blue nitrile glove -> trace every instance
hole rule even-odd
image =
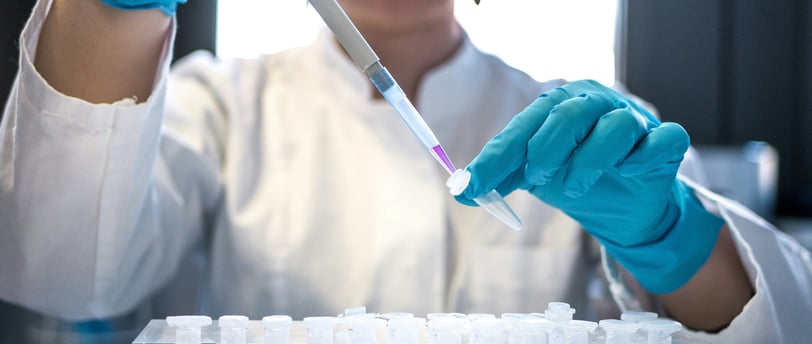
[[[160,9],[168,16],[174,16],[178,3],[185,3],[187,0],[110,0],[101,0],[106,4],[115,8],[126,10]]]
[[[523,111],[514,117],[504,130],[489,142],[467,168],[473,176],[466,190],[456,199],[472,206],[471,200],[494,188],[503,196],[518,188],[525,189],[543,201],[562,210],[577,221],[606,247],[608,253],[624,266],[651,293],[666,293],[676,290],[689,280],[709,257],[723,221],[706,210],[688,187],[676,178],[677,171],[689,144],[689,137],[682,127],[674,123],[661,123],[645,109],[624,96],[594,81],[587,80],[570,83],[541,95]]]

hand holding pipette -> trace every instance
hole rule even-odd
[[[360,70],[369,76],[373,84],[393,108],[419,141],[450,175],[454,175],[456,169],[434,134],[425,122],[422,117],[386,68],[382,66],[379,59],[338,3],[334,0],[311,0],[310,3],[316,10],[335,35],[340,43],[348,53]],[[479,205],[515,230],[520,230],[522,226],[518,217],[496,191],[491,191],[478,196],[473,200]]]

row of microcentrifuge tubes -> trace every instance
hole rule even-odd
[[[679,322],[666,319],[658,319],[656,313],[646,312],[623,312],[620,320],[610,319],[593,322],[573,319],[574,309],[567,303],[551,302],[544,313],[504,313],[499,318],[491,314],[430,313],[425,320],[408,313],[387,313],[383,314],[367,313],[364,307],[353,308],[336,317],[323,316],[303,318],[303,322],[307,330],[307,344],[414,344],[427,342],[431,344],[588,344],[592,343],[623,344],[631,343],[666,344],[672,342],[672,335],[683,328]],[[176,328],[176,344],[201,344],[201,328],[212,323],[211,318],[206,316],[175,316],[166,318],[168,325]],[[264,344],[290,344],[292,318],[283,314],[263,317]],[[227,315],[219,318],[220,344],[245,344],[249,319],[244,316]],[[385,339],[378,335],[383,332]]]

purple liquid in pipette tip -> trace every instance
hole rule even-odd
[[[446,153],[441,146],[442,145],[437,145],[432,148],[432,150],[435,155],[442,163],[449,173],[453,173],[456,169],[453,164],[448,157]]]

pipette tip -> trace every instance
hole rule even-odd
[[[501,195],[495,190],[491,190],[491,191],[481,196],[474,199],[477,204],[506,224],[515,231],[521,230],[523,226],[521,221],[517,215],[513,211]]]

